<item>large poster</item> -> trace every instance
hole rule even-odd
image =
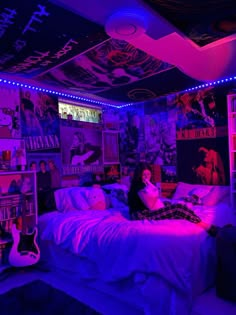
[[[176,130],[175,111],[164,112],[158,112],[151,114],[145,116],[145,128],[146,156],[146,160],[148,163],[160,165],[176,165]]]
[[[28,77],[36,75],[60,64],[108,38],[108,36],[105,32],[103,27],[82,17],[71,11],[66,10],[61,6],[57,6],[53,1],[43,0],[34,0],[30,1],[26,0],[10,0],[1,0],[0,5],[0,71],[11,74],[23,74]]]
[[[140,105],[136,107],[134,105],[133,108],[126,111],[122,111],[120,115],[120,160],[122,165],[130,166],[134,166],[138,162],[144,158],[145,158],[145,148],[144,127],[144,123],[143,106]]]
[[[216,138],[195,139],[186,141],[184,140],[177,141],[177,153],[178,151],[177,169],[178,181],[181,181],[191,183],[197,183],[209,185],[229,185],[229,166],[228,143],[228,137],[218,137]]]
[[[181,134],[182,130],[189,130],[199,128],[209,128],[227,125],[227,114],[226,97],[226,93],[225,88],[214,88],[210,87],[199,91],[187,92],[178,96],[177,105],[177,121],[176,125],[177,131],[177,138],[181,140]]]
[[[29,151],[56,150],[58,151],[60,147],[59,136],[60,131],[59,124],[58,105],[58,101],[57,97],[53,95],[40,92],[33,91],[28,89],[21,89],[20,92],[21,121],[21,127],[22,137],[24,137],[26,141],[26,149]]]
[[[61,133],[63,136],[61,140],[61,144],[62,160],[63,165],[79,166],[88,165],[102,165],[102,131],[91,128],[83,129],[85,128],[78,128],[65,126],[61,126]]]
[[[19,99],[20,101],[19,93],[19,89],[16,88],[0,87],[0,138],[20,138],[21,136],[20,128]]]

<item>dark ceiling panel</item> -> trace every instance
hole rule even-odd
[[[108,90],[97,94],[102,97],[119,101],[127,103],[134,102],[139,102],[154,99],[160,96],[184,90],[200,84],[201,82],[190,78],[184,74],[176,68],[172,68],[172,69],[165,71],[151,77],[129,84],[121,87]]]
[[[23,75],[29,77],[34,76],[60,64],[86,50],[100,43],[108,38],[104,30],[104,28],[75,14],[55,5],[50,2],[45,0],[32,1],[24,0],[1,0],[0,5],[0,71],[5,73]]]
[[[236,33],[236,4],[235,0],[159,0],[143,0],[149,5],[159,14],[162,16],[193,41],[200,46],[203,46],[220,39],[233,34]]]

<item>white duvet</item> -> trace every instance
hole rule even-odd
[[[185,292],[202,291],[212,279],[215,266],[211,266],[212,256],[214,252],[214,239],[194,224],[184,220],[142,221],[131,221],[126,218],[127,213],[113,210],[93,211],[71,211],[66,213],[54,212],[43,215],[39,218],[40,236],[42,240],[49,240],[81,257],[86,259],[95,264],[99,278],[107,282],[116,281],[138,274],[155,274],[163,279],[176,289]],[[231,210],[224,204],[219,204],[217,208],[198,206],[194,206],[194,211],[206,221],[222,225],[226,223],[232,222]]]

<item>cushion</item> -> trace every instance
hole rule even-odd
[[[59,189],[55,191],[54,192],[55,201],[57,210],[59,211],[63,211],[64,205],[64,203],[66,196],[71,188],[70,186],[69,188],[65,188]]]
[[[81,187],[71,187],[67,188],[64,188],[57,190],[54,192],[56,207],[58,211],[63,212],[71,211],[76,210],[88,210],[89,206],[84,197],[82,194],[82,191],[87,188]]]
[[[177,185],[176,190],[173,196],[173,199],[181,199],[194,195],[196,195],[201,198],[205,196],[206,194],[210,192],[213,187],[214,186],[209,185],[193,184],[186,183],[182,182],[179,182]]]
[[[105,185],[103,186],[102,187],[105,193],[108,198],[110,203],[110,207],[115,208],[127,208],[128,202],[128,190],[126,186],[118,184],[113,184],[109,185]]]
[[[73,208],[70,210],[90,210],[90,206],[84,195],[84,192],[88,189],[74,188],[69,191],[67,201],[70,200],[70,206]],[[69,206],[65,206],[64,209],[64,211],[70,211]]]
[[[202,200],[203,204],[209,206],[213,206],[219,203],[229,199],[230,197],[230,187],[228,186],[213,186],[212,190],[206,195],[202,198]]]

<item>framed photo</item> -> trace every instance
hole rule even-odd
[[[111,164],[107,165],[104,165],[105,181],[110,182],[118,182],[116,181],[120,180],[121,171],[120,170],[120,164]]]
[[[103,163],[106,164],[110,164],[119,163],[119,133],[116,131],[104,131],[103,134]]]

